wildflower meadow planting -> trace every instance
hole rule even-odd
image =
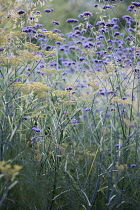
[[[70,16],[65,22],[71,30],[64,33],[61,28],[61,20],[57,18],[51,22],[53,29],[49,30],[46,25],[50,24],[51,15],[55,13],[56,9],[50,7],[42,1],[31,1],[0,0],[1,5],[0,44],[0,209],[5,210],[120,210],[140,210],[140,2],[131,2],[121,19],[115,16],[115,11],[122,7],[125,1],[119,0],[111,0],[93,1],[89,11],[84,11],[80,15],[77,11],[77,18]],[[45,24],[39,21],[43,17]],[[100,15],[94,19],[95,13]]]

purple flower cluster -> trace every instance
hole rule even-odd
[[[101,8],[104,9],[112,9],[114,7],[111,5],[105,5]]]
[[[92,13],[88,11],[86,11],[83,13],[78,15],[79,18],[92,16]]]
[[[74,118],[71,120],[72,125],[73,124],[77,124],[78,122],[78,120]]]
[[[32,130],[39,133],[40,132],[42,131],[37,127],[33,127]]]
[[[140,2],[132,2],[131,5],[128,6],[127,11],[132,12],[132,11],[135,12],[138,10],[136,9],[140,7]]]
[[[44,9],[44,12],[49,13],[51,13],[55,10],[52,8],[50,9]]]
[[[55,25],[59,25],[61,24],[57,21],[53,21],[53,24]]]
[[[134,164],[131,164],[130,167],[132,168],[134,168],[138,165]]]
[[[140,49],[137,37],[136,20],[128,13],[124,14],[120,19],[112,16],[115,5],[121,1],[117,0],[102,0],[104,3],[93,5],[95,11],[96,8],[104,14],[108,12],[111,18],[107,20],[107,16],[101,15],[97,21],[92,12],[86,11],[78,15],[77,19],[71,18],[67,19],[65,25],[73,29],[64,35],[58,27],[62,25],[57,18],[50,21],[52,30],[45,28],[45,24],[37,23],[41,13],[40,11],[34,11],[31,16],[27,16],[27,12],[20,10],[18,12],[19,19],[23,19],[28,18],[29,26],[26,26],[21,30],[27,34],[20,33],[25,37],[26,43],[20,47],[29,51],[23,51],[23,58],[25,66],[25,72],[22,66],[15,69],[16,74],[10,71],[8,85],[12,83],[12,91],[19,87],[17,92],[26,94],[26,99],[30,101],[31,105],[25,114],[21,118],[21,123],[23,123],[23,129],[28,128],[32,125],[28,132],[29,140],[30,145],[37,147],[35,155],[43,160],[39,153],[41,148],[44,148],[44,141],[52,142],[50,149],[55,153],[57,148],[57,155],[59,159],[63,155],[65,164],[65,157],[74,151],[76,155],[69,156],[71,162],[75,158],[85,166],[85,159],[87,164],[91,165],[92,159],[96,159],[94,164],[96,168],[95,173],[99,169],[100,173],[104,173],[109,165],[109,171],[113,170],[117,175],[116,179],[120,180],[120,176],[124,175],[123,170],[128,170],[126,174],[128,176],[138,171],[138,164],[134,154],[135,139],[138,128],[137,120],[140,113],[137,113],[137,104],[139,92],[138,88],[140,76]],[[0,48],[0,53],[8,56],[7,60],[11,60],[16,63],[13,56],[14,52],[18,52],[11,45],[12,53],[7,43]],[[14,120],[14,109],[20,113],[17,103],[12,99],[5,107]],[[129,7],[129,11],[135,11],[139,9],[139,2],[132,2]],[[43,14],[48,16],[55,10],[53,9],[45,9]],[[99,155],[94,154],[94,150],[98,152],[98,146],[99,142],[103,144]],[[109,204],[113,206],[117,206],[117,202],[114,198]],[[55,138],[60,136],[60,141],[60,145],[56,145]],[[118,169],[114,170],[114,166],[118,159]],[[121,181],[119,185],[122,190],[126,185],[129,190],[128,183],[121,187]],[[84,160],[80,153],[84,147]],[[46,131],[47,125],[53,132]],[[3,76],[3,65],[1,71],[1,79]],[[50,174],[43,169],[41,173]],[[109,190],[110,196],[114,192]],[[101,161],[97,158],[102,155]],[[100,161],[102,169],[98,166]],[[124,29],[122,29],[122,24],[125,24]],[[11,62],[7,68],[11,68]],[[7,18],[13,17],[9,14]],[[137,146],[136,151],[140,150]],[[25,61],[24,55],[27,59]],[[63,135],[65,139],[61,138]],[[72,141],[75,141],[73,145]]]
[[[70,18],[65,21],[68,23],[77,23],[79,21],[76,19]]]
[[[17,14],[18,13],[20,15],[26,14],[25,13],[25,11],[23,10],[18,10]]]
[[[140,2],[132,2],[132,6],[133,5],[136,7],[140,7]]]
[[[126,26],[123,34],[120,29],[119,23],[121,19],[115,17],[107,21],[103,19],[96,22],[95,26],[97,29],[97,33],[93,33],[94,25],[90,24],[89,20],[85,24],[74,25],[73,24],[81,22],[78,19],[70,18],[66,20],[67,23],[72,24],[73,28],[73,31],[71,31],[65,35],[56,27],[60,25],[60,22],[56,21],[52,21],[52,25],[55,27],[52,32],[60,34],[64,37],[64,40],[52,42],[48,42],[48,38],[43,32],[48,30],[39,23],[31,26],[26,26],[22,31],[33,37],[39,44],[41,51],[39,49],[35,54],[41,54],[42,50],[51,51],[55,48],[59,53],[58,61],[54,60],[47,62],[41,62],[36,69],[35,72],[39,75],[43,76],[51,73],[44,73],[43,68],[65,69],[61,74],[61,83],[55,82],[48,85],[54,88],[60,88],[61,90],[65,90],[74,97],[76,95],[81,91],[86,95],[91,94],[92,84],[94,90],[94,86],[91,81],[84,80],[84,75],[90,75],[94,74],[98,76],[99,73],[110,76],[111,78],[111,74],[117,74],[123,81],[127,80],[127,72],[121,72],[121,68],[128,68],[134,66],[134,60],[135,56],[139,55],[139,51],[136,53],[136,48],[132,46],[132,43],[135,39],[133,26],[134,20],[130,15],[125,15],[122,17],[126,22]],[[96,92],[96,96],[103,100],[106,98],[110,99],[114,97],[119,95],[120,87],[115,79],[114,89],[113,87],[98,89],[98,83],[95,85],[98,90]],[[126,116],[127,110],[121,103],[112,103],[104,115],[108,120],[111,116],[115,115],[119,117]],[[83,80],[82,78],[76,80],[74,89],[73,91],[73,87],[69,86],[69,79],[74,73],[79,74],[80,71],[83,76]],[[85,20],[94,15],[90,12],[86,11],[78,15],[79,18],[84,18],[85,16]],[[91,109],[89,104],[84,104],[83,109],[86,116],[86,111],[90,116],[91,112],[92,114]],[[112,56],[115,64],[112,70],[108,72],[108,67],[112,61]],[[140,72],[138,67],[133,68],[132,73],[136,75]],[[111,9],[113,4],[105,5],[104,4],[103,9]],[[42,132],[38,127],[33,127],[32,130],[36,132]],[[137,2],[132,2],[131,7],[138,8]],[[78,122],[77,118],[71,120],[71,124],[77,124]],[[49,13],[53,12],[53,9],[45,9],[44,12]],[[124,92],[124,96],[121,95],[120,100],[121,98],[124,102],[127,98]],[[31,71],[27,69],[27,74],[31,76]],[[92,32],[92,37],[88,37],[89,32]],[[97,108],[97,112],[101,112],[101,108]],[[94,5],[95,9],[99,5]],[[29,18],[33,20],[33,16]],[[108,78],[103,80],[106,82]],[[35,13],[40,14],[40,11]],[[38,28],[40,30],[38,33]],[[140,63],[138,57],[138,62]]]

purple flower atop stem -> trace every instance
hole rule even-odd
[[[65,21],[68,23],[77,23],[79,21],[76,19],[70,18]]]
[[[36,132],[40,132],[41,130],[37,127],[33,127],[32,130]]]
[[[55,10],[52,8],[50,9],[45,9],[44,12],[49,13],[53,12]]]
[[[77,124],[78,122],[78,120],[76,119],[72,119],[71,122],[73,124]]]
[[[131,164],[130,167],[132,168],[134,168],[138,165],[134,164]]]
[[[19,10],[17,13],[20,15],[24,14],[26,12],[23,10]]]

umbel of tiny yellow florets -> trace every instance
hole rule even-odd
[[[42,94],[47,91],[52,89],[51,88],[51,87],[48,86],[40,82],[29,82],[27,83],[17,82],[12,85],[16,88],[21,88],[21,91],[25,94],[31,93],[32,92],[36,95],[40,94],[39,95],[42,93]]]
[[[10,44],[12,41],[13,40],[16,38],[17,39],[22,37],[20,36],[26,35],[26,33],[19,31],[14,32],[16,31],[4,31],[4,30],[0,28],[0,46],[5,46],[10,45]]]
[[[13,165],[10,164],[5,161],[0,161],[0,170],[1,172],[7,180],[11,179],[12,181],[15,177],[15,176],[19,174],[19,172],[22,168],[22,166],[18,165],[17,164]]]
[[[61,73],[63,70],[50,69],[43,68],[42,71],[46,73],[54,73],[52,74],[57,73]]]
[[[56,34],[51,31],[44,31],[42,32],[41,30],[41,34],[42,33],[46,35],[51,39],[62,40],[64,40],[60,34]]]
[[[35,60],[40,59],[40,57],[36,55],[34,54],[36,53],[32,53],[26,50],[21,50],[16,52],[21,56],[22,56],[25,61],[34,61]]]
[[[0,56],[1,64],[1,65],[6,66],[9,64],[12,65],[16,66],[20,64],[22,64],[23,61],[21,57],[17,56],[9,56],[11,57]]]
[[[131,100],[127,99],[124,100],[120,98],[116,97],[115,97],[111,100],[117,102],[124,104],[128,104],[132,105],[133,103]]]
[[[24,44],[25,48],[26,48],[32,51],[37,51],[39,48],[40,47],[35,44],[29,42],[25,42]]]
[[[68,91],[64,90],[56,90],[52,92],[52,96],[57,96],[58,97],[63,96],[67,96],[68,95]]]

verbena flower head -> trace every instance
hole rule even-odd
[[[117,25],[115,25],[111,28],[114,29],[118,29],[121,28]]]
[[[80,26],[76,26],[72,29],[77,30],[81,29],[80,28]]]
[[[34,20],[36,18],[32,16],[29,17],[30,20]]]
[[[43,24],[38,23],[32,27],[37,28],[43,27]]]
[[[129,21],[133,22],[133,18],[132,17],[128,15],[123,15],[125,16],[121,17],[127,21]]]
[[[94,4],[93,7],[97,8],[98,6],[98,4]]]
[[[72,119],[71,122],[73,124],[77,124],[78,122],[78,120],[76,119]]]
[[[28,26],[24,28],[23,27],[22,32],[29,33],[37,33],[37,32],[35,29],[34,30],[32,26]]]
[[[113,18],[112,17],[112,21],[117,22],[119,21],[119,18],[115,18],[117,17]]]
[[[11,14],[7,14],[7,18],[10,18],[11,16]]]
[[[86,29],[82,29],[81,32],[82,34],[86,33],[87,30]]]
[[[28,118],[27,117],[23,117],[23,120],[28,120]]]
[[[90,107],[86,107],[85,109],[84,107],[84,111],[91,111],[91,108]]]
[[[65,89],[68,90],[72,90],[72,88],[73,87],[69,86]]]
[[[122,97],[122,100],[126,100],[128,98],[126,97]]]
[[[55,10],[52,8],[50,9],[44,9],[44,12],[49,13],[53,12]]]
[[[105,26],[105,21],[97,21],[96,25],[101,25]]]
[[[128,30],[126,31],[136,32],[135,29],[134,29],[131,27],[125,29]]]
[[[61,24],[57,21],[53,21],[53,24],[55,25],[59,25]]]
[[[92,13],[88,11],[85,11],[83,14],[83,16],[92,16]]]
[[[120,35],[120,32],[115,32],[114,34],[114,38],[115,37]]]
[[[79,61],[81,61],[85,60],[85,57],[79,57]]]
[[[130,167],[132,168],[134,168],[138,165],[134,164],[131,164]]]
[[[52,32],[55,32],[60,33],[62,31],[56,28],[55,29],[54,28]]]
[[[86,28],[92,28],[94,26],[92,24],[88,24],[87,23]]]
[[[98,31],[98,32],[103,33],[104,33],[108,32],[108,28],[100,28]]]
[[[26,12],[23,10],[19,10],[17,13],[20,15],[24,14]]]
[[[133,5],[136,7],[140,7],[140,2],[132,2],[132,6]]]
[[[75,33],[76,34],[81,34],[81,31],[80,30],[76,30]]]
[[[127,9],[127,11],[131,11],[130,12],[134,10],[135,6],[133,5],[129,5]]]
[[[32,130],[36,132],[40,132],[41,130],[37,127],[33,127]]]
[[[114,7],[111,5],[105,5],[101,8],[104,9],[110,9]]]
[[[120,144],[115,144],[115,148],[116,146],[117,148],[121,146]]]
[[[83,17],[83,14],[79,14],[78,17],[81,18]]]
[[[77,23],[79,21],[76,19],[70,18],[65,21],[68,23]]]
[[[36,14],[40,14],[41,12],[40,11],[36,11]]]
[[[112,21],[110,21],[106,23],[106,26],[108,27],[112,27],[116,24]]]
[[[113,107],[109,110],[111,111],[115,111],[117,109]]]

